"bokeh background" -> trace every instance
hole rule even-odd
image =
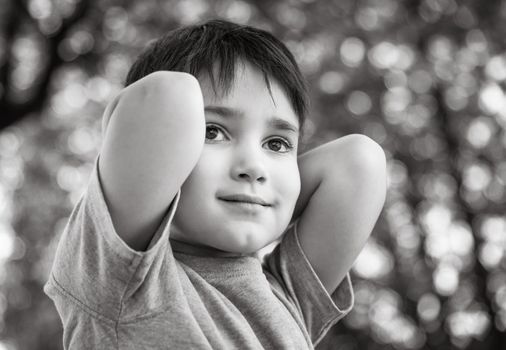
[[[131,62],[147,43],[171,29],[203,19],[218,17],[267,29],[283,40],[293,52],[309,83],[312,106],[303,147],[309,148],[352,132],[366,134],[384,147],[388,162],[388,194],[385,206],[369,241],[351,269],[356,301],[354,310],[329,332],[317,349],[363,350],[368,349],[506,349],[506,93],[506,0],[343,0],[327,1],[305,0],[258,1],[150,0],[0,0],[0,350],[61,349],[62,327],[54,306],[42,292],[53,258],[56,244],[72,208],[82,194],[101,143],[100,118],[106,105],[119,90]]]

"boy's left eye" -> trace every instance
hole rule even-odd
[[[274,152],[286,153],[293,149],[293,146],[288,142],[283,139],[278,138],[276,139],[272,139],[268,141],[267,140],[267,144],[271,145],[271,150],[276,151]],[[284,150],[280,149],[284,148]]]

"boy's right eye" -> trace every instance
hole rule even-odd
[[[220,141],[224,140],[224,134],[222,130],[218,126],[214,125],[207,125],[206,128],[206,134],[205,136],[206,140],[215,141]],[[219,137],[220,133],[222,136],[222,138]]]

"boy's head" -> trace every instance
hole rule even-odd
[[[127,85],[156,70],[174,70],[188,72],[198,78],[204,99],[206,126],[206,139],[200,159],[181,188],[181,196],[171,228],[171,237],[197,246],[203,246],[237,254],[252,254],[278,238],[289,224],[300,190],[300,177],[297,162],[297,152],[306,106],[306,94],[302,77],[292,56],[282,43],[264,31],[223,21],[211,21],[201,25],[182,28],[168,34],[149,47],[134,64],[127,78]],[[253,200],[243,196],[251,196],[264,201],[263,205],[246,202]]]
[[[270,79],[276,80],[285,92],[299,120],[301,132],[308,107],[307,92],[304,79],[293,56],[283,43],[268,32],[253,27],[237,24],[222,20],[211,20],[203,23],[179,28],[168,33],[151,44],[134,62],[127,75],[125,87],[155,71],[164,70],[186,72],[198,77],[205,74],[209,77],[214,92],[228,93],[235,78],[236,66],[239,62],[244,61],[248,62],[261,71],[270,92]]]

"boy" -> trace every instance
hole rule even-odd
[[[350,311],[353,305],[353,292],[348,271],[375,224],[385,200],[385,157],[381,148],[369,138],[359,135],[350,135],[328,143],[296,157],[307,102],[303,79],[292,55],[280,41],[265,31],[215,19],[203,24],[182,28],[169,33],[150,46],[133,65],[127,77],[126,86],[104,111],[104,141],[86,192],[74,209],[60,241],[50,278],[45,287],[46,293],[52,298],[63,321],[65,349],[312,349],[335,323]],[[255,255],[260,249],[281,238],[281,243],[262,261]]]

